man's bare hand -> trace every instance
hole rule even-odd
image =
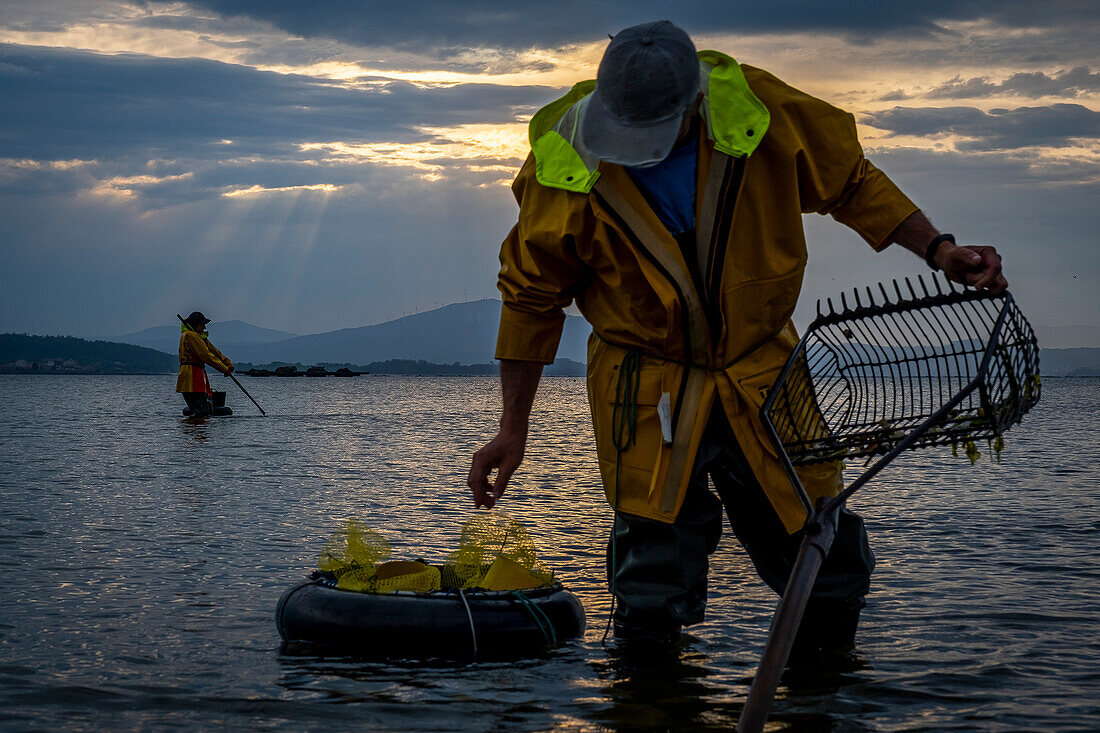
[[[935,263],[950,280],[998,294],[1005,290],[1008,284],[1002,273],[1001,257],[993,246],[956,246],[951,240],[941,242],[934,256]],[[888,241],[896,242],[922,258],[926,256],[929,243],[940,234],[921,211],[916,211],[906,218],[890,235]]]
[[[526,440],[526,432],[514,431],[501,431],[495,438],[474,454],[467,484],[472,491],[476,508],[492,508],[501,497],[511,476],[523,460]],[[494,468],[497,472],[495,481],[491,483],[489,477]]]
[[[936,263],[948,278],[956,282],[972,286],[978,289],[985,289],[995,294],[1002,292],[1009,286],[1002,273],[1001,257],[993,246],[955,246],[948,242],[944,242],[935,254]]]
[[[543,368],[543,363],[517,360],[501,359],[500,366],[503,408],[499,431],[496,437],[474,454],[467,484],[472,491],[476,508],[492,508],[501,497],[511,476],[523,460],[529,427],[529,417]],[[489,477],[495,468],[497,472],[495,480],[490,484]]]

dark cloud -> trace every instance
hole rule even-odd
[[[912,95],[909,94],[902,90],[896,90],[880,97],[880,101],[904,101],[912,98]]]
[[[211,25],[208,19],[191,15],[175,14],[150,14],[129,20],[127,24],[135,27],[159,30],[189,31],[200,33],[208,30]]]
[[[0,158],[15,162],[0,163],[0,194],[24,202],[37,197],[128,192],[130,209],[148,211],[219,198],[227,191],[258,187],[269,189],[327,185],[374,188],[397,175],[415,178],[425,170],[340,157],[325,150],[301,150],[302,143],[394,144],[431,141],[431,134],[415,127],[447,127],[469,123],[513,122],[516,113],[530,113],[558,92],[539,87],[507,87],[477,84],[430,88],[392,81],[354,89],[222,63],[195,59],[171,60],[132,55],[108,56],[63,50],[0,46],[0,94],[5,100],[5,113],[0,119]],[[500,179],[501,173],[467,171],[465,161],[440,160],[431,171],[435,177],[475,184]],[[518,167],[519,160],[479,159],[476,164]]]
[[[127,209],[148,212],[195,202],[219,200],[225,193],[258,187],[264,189],[301,189],[296,195],[310,195],[305,187],[322,185],[346,188],[361,195],[376,196],[393,187],[396,178],[417,179],[430,172],[436,186],[469,188],[498,182],[519,169],[520,159],[479,158],[475,161],[442,159],[422,162],[433,166],[430,171],[407,164],[402,165],[358,162],[352,159],[318,159],[327,153],[312,151],[289,154],[283,159],[230,158],[216,159],[179,158],[171,160],[147,160],[135,155],[111,159],[68,162],[53,164],[34,161],[0,161],[0,197],[24,200],[58,196],[99,195],[127,191]],[[470,162],[480,166],[499,166],[505,170],[470,170]]]
[[[512,121],[517,113],[530,113],[557,94],[554,89],[473,84],[430,88],[394,81],[353,90],[303,77],[258,71],[245,67],[198,59],[173,60],[131,55],[108,56],[72,51],[0,45],[0,94],[6,109],[0,121],[0,158],[84,158],[136,154],[150,158],[173,157],[215,158],[253,154],[271,155],[296,150],[299,142],[409,142],[425,138],[412,128]],[[234,141],[232,148],[217,145],[223,138]]]
[[[890,176],[942,230],[954,233],[961,243],[995,245],[1004,257],[1004,267],[1012,292],[1033,323],[1100,323],[1100,304],[1093,281],[1071,281],[1066,272],[1100,272],[1100,250],[1095,245],[1100,213],[1094,202],[1100,197],[1100,184],[1095,165],[1085,162],[1055,163],[1033,154],[1009,153],[990,155],[920,149],[899,149],[871,154],[872,161]],[[806,218],[810,260],[798,315],[804,324],[812,318],[814,299],[835,295],[839,289],[864,282],[884,281],[928,271],[922,260],[895,245],[878,255],[870,254],[856,235],[826,218],[814,215]]]
[[[517,3],[511,0],[470,0],[460,3],[437,0],[424,0],[415,4],[347,2],[343,0],[190,0],[190,4],[230,16],[245,16],[265,21],[299,36],[335,38],[353,43],[396,47],[464,45],[489,45],[516,48],[594,41],[638,22],[668,18],[693,33],[822,30],[848,35],[873,35],[935,31],[939,21],[989,19],[1011,26],[1030,27],[1100,19],[1098,3],[1069,0],[1036,3],[1031,0],[929,0],[921,3],[856,0],[840,3],[808,2],[804,0],[779,0],[769,3],[742,3],[732,6],[724,0],[703,0],[693,3],[641,0],[626,4],[565,0],[553,3]]]
[[[173,318],[181,303],[201,303],[211,311],[293,331],[310,332],[365,325],[438,304],[495,296],[496,251],[515,218],[515,206],[507,187],[478,188],[473,182],[427,183],[400,169],[375,169],[363,185],[332,194],[308,192],[237,198],[205,197],[148,213],[128,199],[70,195],[0,196],[0,220],[4,220],[5,246],[0,248],[0,331],[60,332],[90,336],[137,329]],[[265,181],[278,181],[279,170],[266,170]],[[219,185],[215,171],[205,183]]]
[[[1050,196],[1063,195],[1071,188],[1078,192],[1066,199],[1075,208],[1092,196],[1100,184],[1095,165],[1082,158],[1053,158],[1033,150],[1021,150],[988,155],[977,155],[967,152],[902,147],[873,152],[869,155],[876,164],[882,167],[920,203],[927,199],[934,200],[937,209],[965,207],[974,190],[984,190],[991,201],[999,201],[1006,190],[1047,191]],[[997,227],[1007,225],[1004,216],[991,219]],[[1091,206],[1082,209],[1090,219],[1098,216]]]
[[[0,210],[5,244],[0,249],[0,330],[56,331],[100,336],[161,323],[191,303],[260,324],[302,332],[357,326],[463,298],[493,297],[498,243],[515,220],[515,206],[497,171],[470,171],[462,162],[439,160],[430,182],[415,168],[367,164],[298,149],[302,142],[401,143],[428,140],[416,127],[511,121],[555,97],[558,90],[470,85],[431,88],[387,81],[358,89],[217,62],[0,46],[0,158],[17,161],[0,164]],[[571,1],[538,7],[476,1],[468,4],[244,3],[198,0],[191,4],[264,21],[311,40],[306,44],[250,41],[245,63],[286,63],[337,60],[400,69],[516,70],[524,47],[597,40],[631,23],[667,16],[694,32],[827,31],[872,38],[936,32],[936,20],[983,18],[1010,25],[1066,24],[1070,4],[933,2],[927,5],[778,3],[759,10],[712,3],[665,5],[642,0],[627,11]],[[1014,293],[1048,309],[1037,320],[1061,324],[1068,309],[1076,322],[1096,315],[1096,296],[1039,288],[1055,281],[1067,262],[1096,270],[1096,171],[1088,161],[1050,162],[1025,146],[1096,134],[1095,113],[1075,104],[987,113],[964,107],[942,110],[893,110],[867,119],[882,129],[921,135],[950,132],[974,138],[975,149],[1021,148],[996,155],[895,151],[874,157],[936,221],[966,240],[994,243],[1007,252]],[[900,251],[870,258],[854,234],[820,217],[809,217],[813,264],[807,294],[834,294],[838,283],[923,269],[920,260]],[[1003,47],[960,48],[957,58],[936,47],[925,58],[903,57],[919,68],[974,68],[974,57],[995,68],[1052,69],[1095,62],[1069,53],[1061,30],[1036,34],[1043,44],[1029,61],[1021,58],[1019,41],[1006,33]],[[184,29],[218,38],[252,38],[252,23],[183,19],[127,19],[128,24]],[[293,189],[285,193],[225,198],[224,191],[253,187]],[[1074,69],[1029,82],[1086,85]],[[1082,28],[1095,21],[1098,4],[1075,5]],[[335,194],[303,190],[316,183],[343,186]],[[72,7],[67,2],[57,25],[70,27]],[[86,163],[40,165],[26,160],[79,160]],[[336,41],[372,44],[371,49],[347,49]],[[517,160],[479,161],[515,168]]]
[[[1005,94],[1031,97],[1052,96],[1076,96],[1090,92],[1100,91],[1100,72],[1092,72],[1086,67],[1080,66],[1049,76],[1043,72],[1017,73],[998,83],[990,82],[987,77],[979,77],[962,80],[957,78],[932,90],[928,95],[932,97],[965,98],[978,98]]]
[[[944,134],[957,135],[972,139],[958,144],[960,150],[982,151],[1012,149],[1034,146],[1063,146],[1078,138],[1100,138],[1100,114],[1078,104],[1057,104],[1043,107],[1023,107],[1012,110],[995,109],[987,112],[971,107],[925,108],[907,108],[897,107],[886,111],[861,115],[861,120],[868,125],[902,135],[929,136]]]

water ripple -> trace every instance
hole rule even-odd
[[[597,474],[583,380],[545,379],[535,408],[527,460],[510,486],[503,508],[529,527],[544,560],[586,604],[590,629],[583,641],[537,660],[508,664],[384,663],[281,648],[271,616],[280,593],[313,565],[326,536],[352,515],[383,531],[400,557],[445,558],[473,510],[464,485],[470,454],[495,433],[500,393],[495,379],[372,377],[353,379],[250,380],[246,386],[270,412],[265,419],[231,392],[235,417],[194,424],[181,419],[171,377],[1,377],[7,400],[0,458],[0,537],[8,596],[0,620],[0,728],[7,730],[163,730],[227,728],[247,730],[728,730],[737,719],[775,604],[729,533],[713,560],[709,617],[687,634],[679,659],[646,665],[618,658],[599,643],[610,604],[604,587],[603,548],[611,522]],[[777,731],[1090,730],[1100,718],[1100,634],[1095,533],[1100,527],[1100,382],[1047,379],[1042,403],[1008,439],[1001,463],[952,458],[948,449],[903,455],[852,500],[867,523],[879,561],[855,659],[782,686],[772,715]]]

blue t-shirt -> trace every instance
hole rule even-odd
[[[695,226],[696,171],[698,154],[698,136],[693,136],[690,140],[673,149],[667,158],[652,167],[626,167],[627,171],[638,186],[662,222],[674,236],[693,230]]]

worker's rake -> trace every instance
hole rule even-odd
[[[762,729],[820,567],[833,542],[838,511],[847,499],[904,450],[935,445],[963,446],[972,458],[977,452],[975,441],[985,439],[999,453],[1002,434],[1039,401],[1038,344],[1030,325],[1007,292],[997,295],[966,289],[932,276],[931,287],[918,277],[919,290],[906,278],[904,288],[895,281],[891,293],[883,286],[841,297],[839,311],[829,299],[788,360],[762,406],[761,417],[782,465],[808,516],[803,543],[771,625],[770,635],[737,728],[744,733]],[[794,466],[824,461],[851,460],[866,457],[863,473],[837,496],[813,505],[800,481]]]

